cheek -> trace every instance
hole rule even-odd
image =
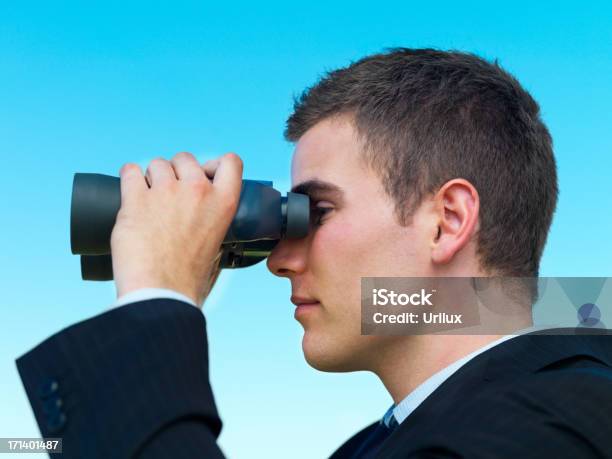
[[[322,273],[333,272],[346,271],[352,263],[348,263],[348,260],[355,261],[354,257],[363,249],[363,235],[359,228],[348,222],[336,218],[332,221],[325,223],[317,229],[312,241],[311,248],[310,259],[313,269]]]
[[[334,310],[345,309],[353,300],[352,293],[360,288],[360,279],[358,266],[364,262],[358,259],[363,248],[362,235],[359,228],[352,224],[337,218],[332,221],[327,222],[318,228],[312,239],[309,256],[309,267],[318,289],[328,302],[334,304]]]
[[[309,267],[318,288],[325,299],[334,304],[334,310],[347,312],[355,308],[358,312],[361,299],[361,277],[374,276],[380,271],[379,259],[383,259],[377,239],[381,235],[376,233],[375,225],[367,226],[361,225],[353,219],[349,222],[345,220],[336,219],[323,224],[314,235],[311,244],[309,258]]]
[[[319,282],[327,283],[326,279],[333,280],[337,287],[340,283],[344,287],[355,284],[360,285],[360,277],[393,276],[401,276],[407,262],[416,260],[415,235],[408,232],[406,228],[398,229],[397,225],[382,218],[366,218],[357,219],[353,217],[344,219],[337,218],[323,224],[314,235],[311,244],[309,258],[311,270]]]

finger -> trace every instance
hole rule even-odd
[[[172,158],[171,163],[178,179],[184,181],[199,181],[204,179],[205,175],[198,161],[191,153],[185,152],[178,153]]]
[[[208,178],[212,180],[214,177],[220,163],[219,159],[211,159],[206,162],[202,167],[203,170],[205,174]]]
[[[177,178],[171,163],[165,159],[160,157],[161,158],[156,158],[151,161],[147,169],[146,174],[147,180],[151,187],[158,186],[170,183],[173,181],[177,181]]]
[[[139,165],[132,163],[125,163],[120,170],[121,205],[123,207],[131,204],[137,200],[144,192],[148,190],[146,182],[141,169]]]
[[[241,159],[236,153],[228,153],[219,158],[219,165],[215,172],[213,183],[213,187],[219,192],[226,196],[229,200],[237,202],[241,191],[242,181],[243,164]]]

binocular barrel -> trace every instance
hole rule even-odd
[[[308,196],[289,192],[285,198],[272,187],[272,182],[249,180],[244,179],[242,183],[240,199],[236,213],[222,243],[221,268],[238,268],[250,266],[266,258],[280,239],[287,238],[293,239],[305,237],[308,233],[310,225],[310,205]],[[101,174],[76,173],[73,180],[70,229],[71,253],[81,255],[81,272],[83,280],[113,280],[110,238],[121,203],[120,178]]]

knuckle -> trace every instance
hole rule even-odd
[[[132,213],[133,209],[131,209],[124,205],[123,204],[117,214],[116,219],[111,235],[117,237],[125,231],[127,227],[131,226],[132,222]]]
[[[130,214],[128,210],[126,210],[126,206],[122,204],[116,216],[116,218],[114,228],[115,229],[117,228],[129,218]]]
[[[243,162],[240,156],[233,152],[232,152],[225,154],[225,158],[233,163],[237,166],[241,168],[242,168],[243,164]]]
[[[123,165],[120,170],[120,175],[129,175],[139,170],[139,166],[137,164],[128,162]]]
[[[202,193],[207,192],[210,188],[210,182],[206,179],[202,179],[198,178],[198,179],[191,180],[187,182],[189,186],[191,186],[195,191],[202,192]]]
[[[174,158],[177,159],[187,159],[191,160],[195,159],[194,155],[188,152],[180,152],[176,154],[175,154]]]
[[[189,188],[190,192],[194,193],[198,196],[204,196],[209,192],[210,188],[210,184],[207,179],[201,178],[203,179],[197,179],[191,180],[185,183]]]
[[[167,162],[168,161],[161,157],[157,157],[150,161],[149,167],[158,167],[166,165]]]

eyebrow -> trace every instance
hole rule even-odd
[[[337,199],[341,200],[344,194],[343,189],[338,186],[332,183],[323,181],[316,179],[312,179],[292,187],[291,192],[304,194],[310,196],[317,194],[330,194]]]

